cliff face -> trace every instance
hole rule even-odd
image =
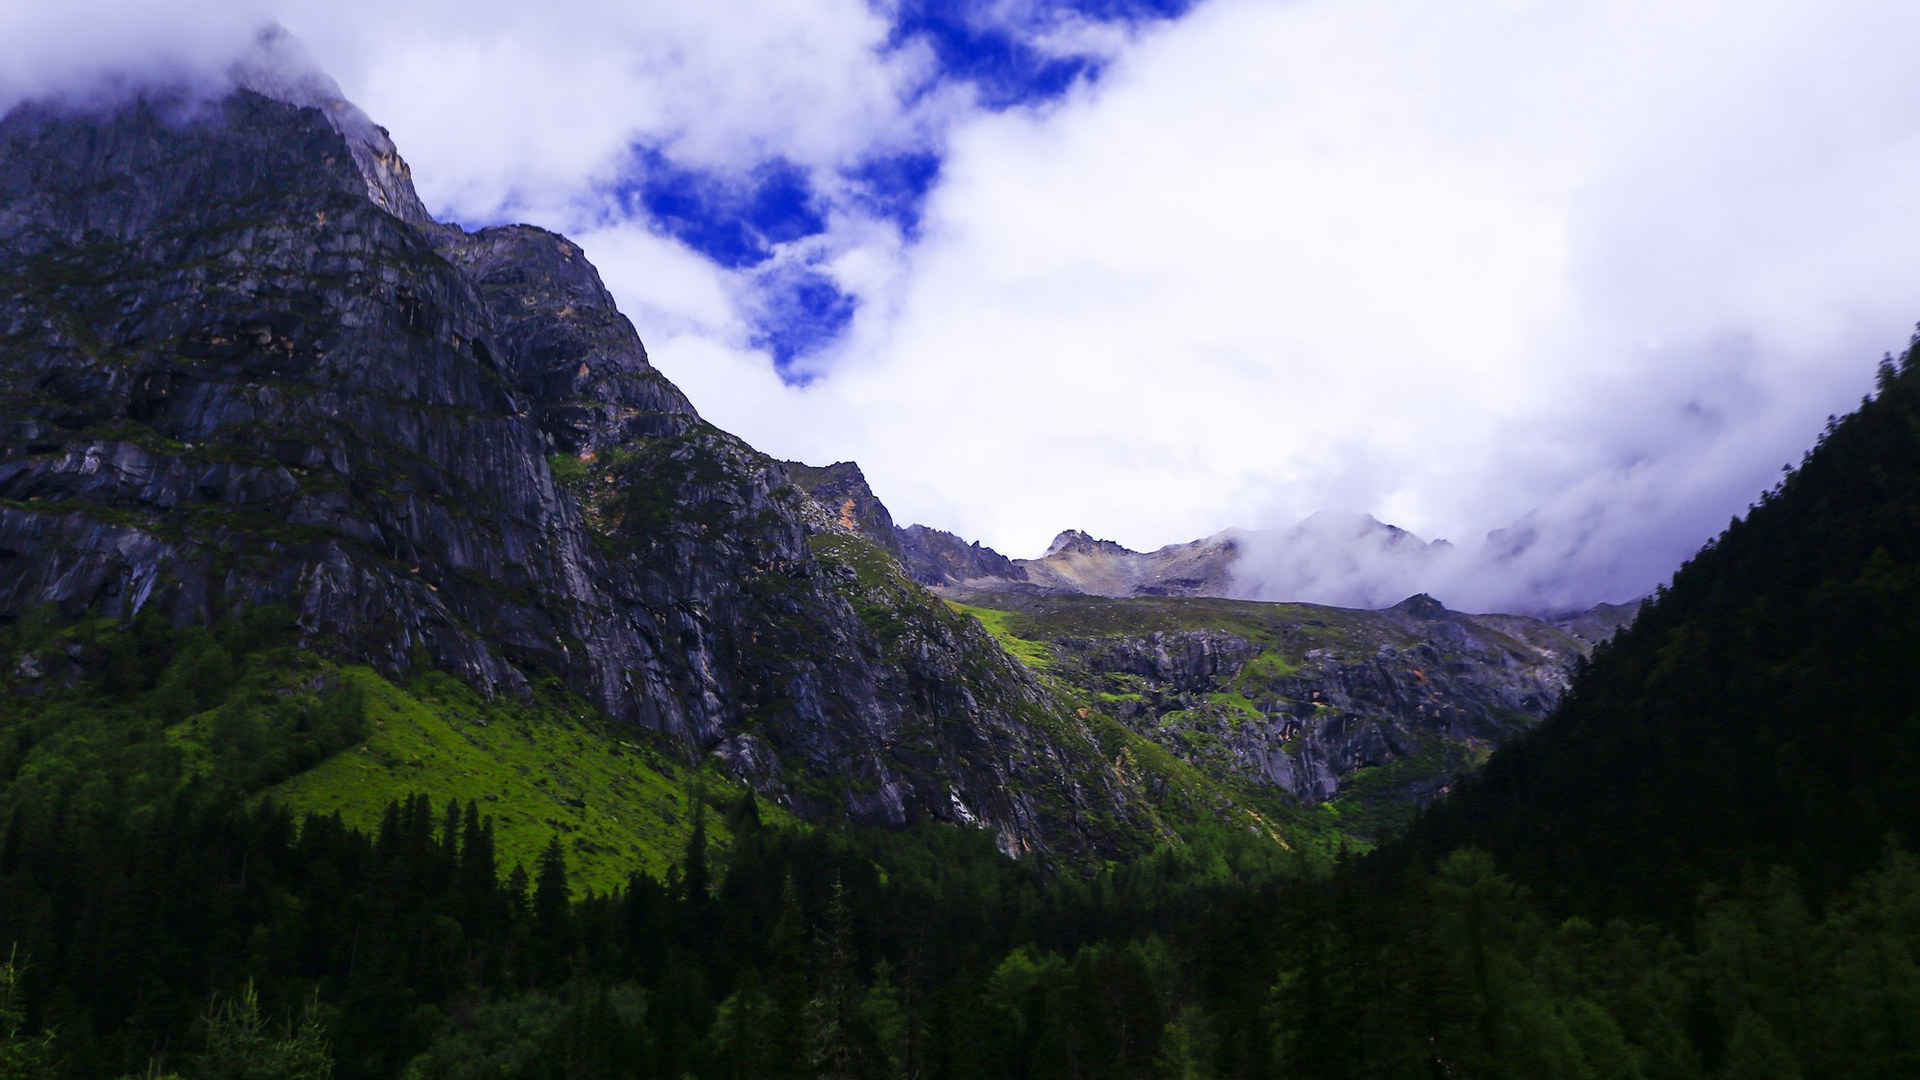
[[[826,511],[816,527],[862,536],[897,559],[901,556],[898,532],[890,513],[872,491],[858,465],[853,462],[839,462],[820,467],[790,461],[782,463],[794,482]]]
[[[1097,539],[1072,528],[1059,534],[1039,559],[1014,561],[1028,582],[1054,590],[1115,597],[1134,596],[1231,595],[1230,574],[1239,549],[1234,530],[1188,543],[1166,546],[1151,552],[1135,552],[1109,540]]]
[[[952,592],[974,605],[997,611],[1006,632],[1040,650],[1048,673],[1096,699],[1129,727],[1210,773],[1281,791],[1306,803],[1347,800],[1364,808],[1373,820],[1350,822],[1352,829],[1373,836],[1483,762],[1493,748],[1546,716],[1564,691],[1587,644],[1546,622],[1522,616],[1478,616],[1452,612],[1422,594],[1381,612],[1193,597],[1110,597],[1006,591],[977,586]]]
[[[555,676],[612,715],[721,755],[762,789],[803,813],[893,824],[926,817],[977,822],[998,830],[1008,850],[1095,848],[1088,813],[1124,816],[1125,798],[1090,767],[1078,723],[979,630],[876,562],[863,542],[826,527],[836,510],[811,500],[785,467],[708,424],[658,371],[579,249],[560,236],[524,226],[465,233],[430,220],[386,134],[311,80],[280,98],[242,89],[212,104],[143,101],[102,116],[23,106],[0,122],[0,617],[52,604],[71,616],[155,610],[183,623],[266,602],[293,606],[309,644],[401,673],[423,664],[452,669],[491,694]]]
[[[975,542],[970,543],[952,533],[916,524],[903,529],[896,529],[896,537],[903,566],[914,579],[925,585],[955,584],[982,578],[989,578],[1015,582],[1027,580],[1027,571],[992,549]]]

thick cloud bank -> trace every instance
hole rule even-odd
[[[1013,106],[942,67],[946,53],[896,23],[890,7],[840,0],[744,5],[354,1],[276,9],[203,0],[154,12],[139,4],[20,5],[0,15],[0,107],[26,93],[86,94],[154,72],[215,72],[266,15],[280,19],[401,146],[434,212],[469,222],[529,218],[581,239],[665,369],[709,417],[781,457],[858,461],[898,518],[946,527],[1020,556],[1070,525],[1144,549],[1234,526],[1283,530],[1319,508],[1363,513],[1454,544],[1465,570],[1419,582],[1455,607],[1565,606],[1642,594],[1755,496],[1870,384],[1872,362],[1920,317],[1913,252],[1920,249],[1920,81],[1910,60],[1920,9],[1870,0],[1626,0],[1604,3],[1211,0],[1171,23],[1107,23],[1034,4],[981,5],[1052,53],[1100,56],[1103,66],[1056,95]],[[742,233],[752,262],[718,260],[636,195],[663,162],[696,179],[715,207],[765,175],[784,176],[808,228]],[[868,178],[873,161],[922,161],[908,214],[885,208]],[[815,317],[822,288],[834,312],[777,371],[767,327]],[[1286,581],[1285,567],[1248,564],[1249,580]],[[1513,525],[1494,559],[1481,538]],[[1328,565],[1356,557],[1333,540]]]
[[[1905,193],[1920,177],[1920,85],[1900,53],[1920,28],[1916,14],[1875,4],[1420,5],[1367,3],[1213,4],[1142,42],[1096,87],[1052,113],[985,117],[958,130],[921,246],[892,294],[871,307],[819,393],[862,430],[847,437],[902,520],[929,517],[1020,555],[1066,524],[1145,548],[1235,524],[1274,528],[1322,507],[1367,512],[1472,554],[1488,531],[1520,523],[1531,542],[1424,586],[1457,606],[1563,606],[1642,595],[1762,490],[1869,384],[1872,362],[1920,316],[1914,269],[1920,224]],[[774,433],[789,392],[737,424]]]

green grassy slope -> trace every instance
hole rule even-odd
[[[486,701],[452,676],[434,672],[402,689],[364,666],[340,670],[339,678],[364,692],[367,728],[363,741],[266,790],[264,794],[302,812],[339,813],[348,824],[373,830],[387,803],[412,792],[429,792],[438,805],[446,800],[473,801],[494,818],[497,856],[503,872],[519,862],[530,870],[549,839],[558,834],[566,850],[575,889],[611,890],[637,868],[659,877],[682,856],[696,797],[715,805],[739,798],[745,789],[708,767],[692,769],[632,733],[617,733],[596,725],[586,707],[550,692],[529,703]],[[706,826],[710,842],[723,850],[730,841],[721,813],[709,813]],[[765,805],[762,818],[778,810]]]
[[[272,614],[208,632],[98,620],[58,628],[18,626],[3,645],[7,686],[0,712],[0,822],[13,813],[77,806],[94,815],[153,812],[179,798],[217,791],[275,800],[300,813],[338,814],[349,825],[373,831],[388,803],[426,793],[438,808],[451,799],[474,803],[493,820],[499,869],[533,865],[550,838],[561,839],[575,891],[610,891],[637,869],[658,875],[679,859],[692,826],[694,798],[717,808],[739,799],[746,790],[707,765],[690,769],[672,749],[640,732],[611,729],[583,702],[550,685],[525,700],[485,699],[451,675],[431,673],[400,686],[367,667],[340,666],[296,647]],[[724,813],[708,813],[709,842],[722,851],[729,842]],[[762,805],[763,820],[793,824],[778,808]]]
[[[1224,631],[1279,645],[1283,641],[1308,647],[1343,643],[1377,626],[1379,619],[1373,613],[1309,604],[1284,604],[1203,597],[1111,597],[1069,594],[1037,595],[994,593],[988,601],[983,593],[975,602],[1002,612],[1001,619],[1008,632],[1037,641],[1057,636],[1088,637],[1135,635],[1159,631],[1192,630]]]
[[[1219,735],[1267,719],[1260,705],[1292,693],[1284,682],[1301,674],[1311,650],[1324,649],[1340,657],[1370,657],[1383,647],[1409,649],[1424,640],[1389,614],[1304,604],[1283,604],[1198,597],[1130,597],[965,593],[966,601],[948,600],[954,610],[975,617],[1007,652],[1023,661],[1055,691],[1127,736],[1135,755],[1178,763],[1195,786],[1220,792],[1261,814],[1264,823],[1316,850],[1364,850],[1404,827],[1418,810],[1401,792],[1430,778],[1467,772],[1485,762],[1491,746],[1483,741],[1422,736],[1397,759],[1347,774],[1337,796],[1309,810],[1281,791],[1235,778],[1231,751]],[[1119,671],[1097,671],[1070,657],[1088,641],[1182,631],[1202,631],[1236,635],[1260,650],[1205,695],[1192,695],[1187,707],[1156,712],[1140,677]],[[1532,651],[1533,644],[1510,635],[1504,628],[1480,624],[1482,636],[1519,652]],[[1557,630],[1541,625],[1537,632],[1568,651],[1574,644]]]
[[[908,645],[929,626],[946,623],[973,636],[976,621],[993,643],[1034,674],[1043,694],[1036,698],[1007,694],[989,699],[984,689],[1006,684],[986,676],[988,640],[978,637],[967,662],[984,709],[1005,713],[1050,735],[1072,769],[1098,778],[1115,802],[1080,810],[1083,824],[1102,836],[1108,856],[1140,856],[1159,848],[1199,843],[1211,847],[1224,829],[1276,845],[1276,850],[1298,847],[1310,852],[1330,852],[1338,845],[1322,819],[1303,813],[1266,791],[1196,767],[1122,724],[1100,694],[1053,676],[1048,647],[1027,636],[1017,614],[939,600],[906,577],[895,560],[865,538],[839,533],[822,533],[809,540],[815,555],[847,569],[843,590],[854,609],[888,648]],[[1066,805],[1061,789],[1076,778],[1053,775],[1040,780],[1010,774],[1004,781],[1018,790],[1024,782],[1043,805],[1059,810]]]
[[[1313,811],[1274,789],[1245,782],[1225,772],[1195,765],[1206,756],[1185,745],[1186,757],[1127,726],[1115,716],[1115,706],[1141,696],[1063,678],[1048,641],[1057,636],[1138,635],[1162,629],[1227,629],[1277,647],[1281,639],[1280,625],[1265,622],[1269,605],[1187,598],[1121,600],[1099,597],[1049,598],[1039,602],[1011,596],[1008,610],[948,600],[951,609],[976,619],[1004,650],[1027,665],[1093,731],[1102,758],[1122,781],[1152,796],[1147,805],[1164,839],[1191,838],[1224,828],[1244,831],[1315,859],[1329,858],[1339,850],[1364,850],[1372,844],[1342,819],[1338,808]],[[1235,691],[1213,695],[1220,700],[1202,707],[1239,715],[1259,715],[1237,689],[1297,671],[1297,662],[1271,649],[1247,664],[1234,683]],[[1328,608],[1335,618],[1350,613]]]

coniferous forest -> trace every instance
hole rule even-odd
[[[0,807],[0,1077],[1105,1077],[1902,1077],[1920,1074],[1920,683],[1920,347],[1881,364],[1877,395],[1829,427],[1804,461],[1676,574],[1627,630],[1596,652],[1557,711],[1391,841],[1366,854],[1321,859],[1224,826],[1124,864],[1005,858],[983,831],[926,825],[895,833],[792,824],[738,789],[709,789],[690,768],[686,843],[665,865],[598,888],[582,883],[557,839],[531,860],[503,859],[489,806],[422,788],[389,804],[374,832],[282,807],[267,789],[364,737],[367,705],[346,685],[282,706],[245,696],[248,672],[293,662],[286,613],[264,608],[207,630],[133,621],[20,620],[8,629],[8,665],[52,649],[88,659],[82,683],[4,705]],[[211,714],[215,734],[182,740],[178,721]]]

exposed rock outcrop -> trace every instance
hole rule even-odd
[[[992,579],[1010,582],[1025,582],[1028,577],[1027,570],[999,553],[976,542],[970,543],[952,533],[917,524],[895,530],[901,561],[908,574],[923,585],[959,584],[980,579]]]
[[[952,590],[969,602],[1004,610],[1009,631],[1046,649],[1050,674],[1087,691],[1128,725],[1206,770],[1277,788],[1311,803],[1359,792],[1374,803],[1406,806],[1426,801],[1479,762],[1497,745],[1547,715],[1566,688],[1587,644],[1540,620],[1519,616],[1475,616],[1454,612],[1420,594],[1381,612],[1200,598],[1115,598],[975,589]]]
[[[821,467],[790,461],[783,463],[794,483],[820,504],[822,512],[815,523],[815,528],[825,528],[864,537],[898,559],[901,554],[898,531],[888,510],[874,494],[859,466],[853,462],[839,462]]]
[[[1136,552],[1109,540],[1097,539],[1079,530],[1067,530],[1058,535],[1041,558],[1016,561],[1014,565],[1025,573],[1025,580],[1047,588],[1104,596],[1133,596],[1230,595],[1229,575],[1239,550],[1235,530],[1185,544],[1168,545],[1152,552]]]

